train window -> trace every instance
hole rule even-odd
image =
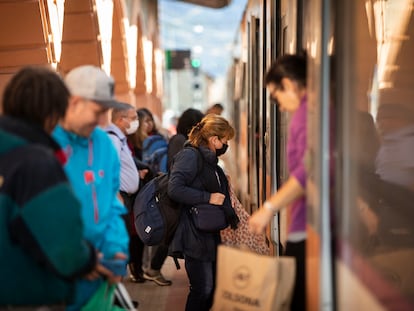
[[[249,68],[247,68],[248,72],[248,101],[249,137],[249,167],[251,168],[249,171],[249,191],[251,202],[250,211],[257,209],[260,205],[261,174],[260,155],[260,144],[258,140],[260,136],[260,111],[261,107],[260,96],[261,88],[259,82],[261,79],[260,62],[261,58],[260,45],[260,20],[252,15],[248,24],[248,40],[249,42],[248,57]]]
[[[338,141],[341,155],[336,178],[340,185],[337,192],[340,196],[337,217],[338,231],[340,243],[338,278],[339,285],[338,298],[339,309],[346,310],[354,309],[347,298],[355,295],[352,301],[358,303],[370,300],[372,306],[365,309],[409,310],[414,308],[414,212],[413,204],[414,192],[414,64],[412,60],[414,49],[414,18],[412,1],[394,0],[359,1],[355,0],[338,3],[338,9],[343,17],[338,20],[337,61],[340,85],[337,96],[339,113],[338,128],[341,134]]]

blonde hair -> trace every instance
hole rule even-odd
[[[189,140],[192,145],[196,147],[208,145],[208,139],[211,137],[216,136],[220,139],[226,138],[228,141],[234,137],[235,133],[234,129],[226,119],[218,115],[214,114],[208,114],[198,123],[193,127],[189,134]]]

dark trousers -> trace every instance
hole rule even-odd
[[[187,298],[186,307],[185,311],[208,311],[212,307],[215,285],[216,266],[216,262],[208,261],[202,261],[186,256],[185,259],[185,266],[186,270],[190,283],[190,290],[189,294]]]
[[[168,255],[168,246],[164,245],[158,245],[154,255],[151,260],[151,269],[156,270],[160,270],[164,262]]]
[[[130,266],[131,274],[133,274],[136,278],[137,276],[142,277],[143,272],[142,267],[142,261],[144,248],[144,244],[141,240],[137,234],[130,236],[129,249],[130,254],[129,263],[132,268]]]
[[[129,254],[130,252],[129,264],[132,266],[131,271],[134,276],[138,274],[142,276],[142,260],[144,248],[144,244],[139,237],[136,232],[134,222],[133,209],[133,205],[135,200],[136,194],[132,195],[126,193],[122,191],[120,193],[124,201],[124,204],[128,210],[128,214],[124,215],[124,219],[129,235],[130,240],[129,241]]]
[[[296,261],[296,266],[295,285],[294,285],[292,301],[290,311],[306,311],[306,275],[305,264],[306,244],[305,240],[300,242],[287,242],[284,255],[289,256],[295,257]]]

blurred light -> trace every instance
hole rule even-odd
[[[203,51],[203,47],[199,45],[193,47],[193,52],[196,53],[202,53]]]
[[[162,77],[163,73],[163,68],[162,64],[163,64],[165,60],[164,57],[164,51],[158,48],[154,50],[155,64],[156,76],[158,77]],[[156,94],[158,97],[162,97],[163,90],[163,86],[162,79],[156,79],[156,89],[157,93]]]
[[[111,64],[112,40],[112,29],[113,23],[112,25],[113,9],[113,1],[108,1],[100,0],[96,2],[96,10],[98,19],[98,23],[99,27],[103,58],[103,64],[102,66],[106,73],[110,74]]]
[[[201,62],[200,59],[195,58],[191,60],[191,64],[193,68],[199,68],[201,66]]]
[[[148,94],[151,94],[153,89],[152,82],[152,78],[153,74],[152,70],[153,56],[153,46],[152,41],[148,40],[145,36],[142,37],[143,45],[143,49],[145,68],[145,76],[146,90]]]
[[[193,27],[193,31],[196,33],[202,33],[204,31],[204,27],[201,25],[196,25]]]
[[[47,2],[50,21],[51,32],[49,35],[49,40],[53,45],[53,53],[52,66],[56,67],[60,61],[61,55],[61,50],[62,32],[63,28],[64,8],[64,4],[62,0],[53,2],[49,1]]]
[[[136,25],[133,25],[129,26],[129,22],[128,19],[123,20],[125,24],[126,34],[127,39],[126,42],[128,55],[129,75],[129,80],[130,86],[133,90],[134,89],[136,85],[136,67],[137,47],[138,29]]]

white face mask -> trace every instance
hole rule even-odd
[[[127,134],[129,135],[135,133],[137,130],[139,125],[139,121],[137,120],[133,120],[135,121],[130,122],[130,124],[129,128],[126,129]]]

